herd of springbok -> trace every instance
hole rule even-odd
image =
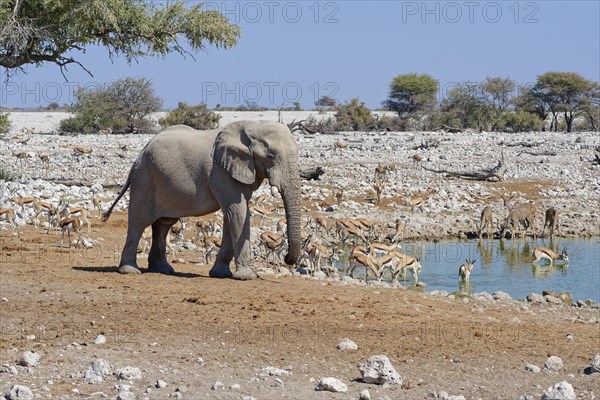
[[[391,281],[401,276],[405,281],[409,270],[417,285],[422,266],[418,257],[402,253],[400,244],[403,240],[405,225],[399,218],[392,224],[381,224],[364,217],[331,217],[326,213],[314,213],[306,212],[303,229],[303,253],[296,265],[310,273],[321,271],[329,275],[338,273],[338,269],[333,267],[334,261],[340,261],[340,255],[347,254],[347,274],[353,278],[357,269],[362,270],[365,281],[371,275],[378,280],[382,280],[388,270]],[[88,237],[91,232],[91,222],[94,218],[88,207],[70,207],[68,202],[63,199],[56,205],[36,197],[11,197],[14,207],[0,208],[0,221],[6,221],[12,228],[12,235],[19,236],[19,225],[17,219],[27,216],[32,225],[39,228],[41,215],[46,214],[46,233],[61,231],[60,246],[64,246],[65,232],[68,237],[68,246],[72,247],[71,232],[77,236],[76,247],[84,241],[81,230],[86,224]],[[270,265],[283,265],[281,254],[286,245],[286,221],[276,199],[262,194],[251,200],[248,208],[253,222],[260,230],[257,256]],[[536,240],[535,223],[536,206],[532,203],[513,203],[514,197],[502,196],[503,202],[508,212],[507,216],[498,226],[494,220],[494,209],[488,205],[483,208],[476,231],[478,238],[482,240],[484,233],[489,240],[497,237],[503,240],[509,231],[513,241],[518,237],[524,238],[528,233]],[[207,265],[220,249],[222,230],[218,213],[209,216],[180,219],[180,223],[172,227],[167,243],[170,254],[175,257],[178,249],[184,247],[184,233],[189,225],[195,226],[196,232],[192,240],[204,253],[202,260]],[[397,174],[396,163],[380,164],[376,166],[373,181],[373,204],[382,206],[385,190],[393,176]],[[542,259],[547,259],[552,267],[554,261],[561,260],[568,264],[566,248],[560,255],[547,247],[534,247],[533,254],[536,263]],[[554,207],[546,209],[542,237],[548,228],[550,237],[559,232],[559,213]],[[418,210],[423,213],[429,194],[417,194],[405,200],[404,205],[414,213]],[[458,268],[459,280],[468,281],[476,260],[468,260]],[[102,210],[102,199],[95,194],[86,203],[99,216]],[[145,253],[152,239],[152,228],[148,227],[142,236],[140,252]],[[332,196],[339,206],[344,196],[344,189],[339,187],[333,190]],[[334,144],[334,152],[346,148],[347,144],[339,141]],[[422,158],[418,153],[411,157],[417,169]],[[40,154],[39,158],[45,163],[49,162],[48,156]],[[75,148],[75,152],[85,153],[87,149]]]

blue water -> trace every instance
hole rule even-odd
[[[402,243],[402,252],[420,258],[422,266],[420,280],[428,285],[426,291],[443,290],[450,292],[459,291],[470,293],[502,291],[506,292],[516,299],[523,299],[531,292],[541,294],[544,289],[559,292],[567,291],[572,293],[574,300],[592,299],[600,303],[600,239],[556,239],[551,243],[546,239],[538,239],[534,245],[549,247],[558,253],[566,247],[570,263],[563,266],[563,261],[555,261],[553,268],[544,260],[540,260],[538,265],[533,265],[532,242],[530,237],[527,240],[515,240],[514,246],[510,240],[455,241]],[[458,268],[467,258],[476,260],[469,282],[461,284],[458,280]],[[407,285],[413,282],[409,271]],[[339,266],[345,270],[346,266]]]

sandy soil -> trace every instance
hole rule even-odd
[[[0,372],[0,391],[16,384],[28,385],[35,394],[58,399],[116,397],[115,383],[129,384],[112,376],[97,385],[84,385],[83,374],[93,360],[103,358],[115,368],[133,366],[142,369],[142,379],[130,382],[137,398],[162,399],[179,389],[185,399],[238,399],[248,395],[258,399],[354,399],[366,388],[374,399],[425,399],[432,392],[444,391],[470,399],[516,399],[527,393],[539,399],[544,389],[564,379],[573,385],[579,398],[591,399],[600,392],[598,385],[600,374],[585,373],[594,355],[600,350],[600,325],[587,322],[599,318],[599,309],[541,305],[522,302],[479,302],[458,298],[453,300],[402,289],[344,286],[338,283],[293,277],[279,279],[272,277],[248,282],[208,279],[208,266],[188,262],[175,264],[177,276],[148,275],[123,276],[113,272],[126,230],[126,213],[117,213],[105,224],[94,222],[92,234],[103,243],[90,250],[58,248],[59,236],[26,227],[20,240],[2,231],[0,279],[0,364],[15,365],[22,351],[34,350],[43,357],[36,368],[18,367],[18,376]],[[402,387],[369,385],[356,381],[361,376],[356,366],[374,354],[386,354],[405,381]],[[348,385],[348,394],[315,392],[316,381],[325,376],[334,376]],[[542,367],[550,354],[561,357],[565,365],[562,371],[534,373],[524,370],[528,362]],[[259,374],[267,365],[290,370],[291,374],[278,378]],[[360,349],[344,352],[335,348],[342,338],[351,338]],[[100,333],[108,339],[104,345],[92,344]],[[185,258],[191,261],[200,260],[200,253],[189,252]],[[165,389],[154,388],[157,378],[169,383]],[[224,384],[224,390],[210,389],[217,380]],[[197,363],[197,357],[204,358],[204,366]],[[241,389],[230,389],[231,384],[239,384]],[[575,340],[566,340],[570,332]]]

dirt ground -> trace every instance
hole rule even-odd
[[[410,290],[349,286],[299,277],[267,278],[244,282],[208,278],[208,266],[189,262],[199,260],[201,253],[188,252],[183,255],[187,262],[174,264],[176,276],[150,274],[124,276],[114,272],[126,231],[126,213],[115,213],[106,224],[94,220],[92,234],[103,241],[90,250],[58,248],[61,236],[26,226],[20,239],[9,236],[9,231],[0,231],[0,364],[15,365],[22,351],[34,350],[42,356],[39,366],[29,369],[17,366],[18,374],[0,373],[0,394],[16,383],[25,385],[44,398],[97,398],[117,396],[116,383],[131,384],[136,398],[162,399],[179,390],[183,399],[238,399],[248,396],[260,399],[357,399],[360,391],[368,389],[373,399],[424,399],[442,391],[469,399],[516,399],[527,393],[539,399],[546,388],[565,379],[573,386],[580,399],[592,399],[600,393],[600,373],[589,374],[590,361],[600,350],[600,325],[588,321],[598,321],[599,309],[549,306],[520,302],[479,302],[459,298],[452,300]],[[387,355],[405,382],[401,387],[371,385],[360,382],[358,364],[375,354]],[[82,377],[92,360],[103,357],[114,369],[130,366],[141,368],[142,380],[118,381],[114,375],[97,385],[86,385]],[[321,377],[334,376],[348,385],[348,393],[315,392],[314,387]],[[532,373],[524,369],[529,362],[542,368],[549,355],[561,356],[565,367],[559,372]],[[262,376],[260,369],[270,366],[289,370],[290,376]],[[342,338],[349,338],[358,345],[358,350],[339,350],[335,347]],[[95,338],[102,333],[107,338],[106,344],[93,344]],[[166,388],[155,389],[157,378],[169,383]],[[225,384],[222,390],[210,389],[217,380]]]

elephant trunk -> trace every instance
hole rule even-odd
[[[288,239],[288,252],[285,258],[285,263],[289,265],[294,265],[300,256],[302,251],[301,236],[301,219],[302,221],[300,180],[297,170],[294,177],[284,184],[281,191],[286,215]]]

